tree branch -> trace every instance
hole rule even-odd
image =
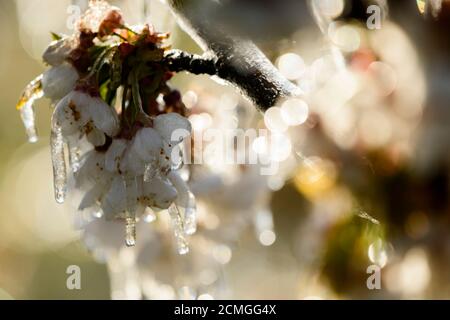
[[[170,71],[177,72],[186,71],[196,75],[205,74],[213,76],[214,75],[218,75],[219,72],[216,59],[212,59],[206,58],[202,56],[197,55],[188,53],[180,50],[171,50],[165,54],[164,61],[170,70]]]
[[[214,74],[238,87],[242,93],[246,96],[263,112],[275,105],[282,98],[297,95],[301,90],[282,76],[262,52],[250,41],[244,40],[228,32],[228,28],[220,23],[216,18],[221,9],[221,5],[215,1],[205,0],[168,0],[168,3],[179,20],[180,26],[213,58],[209,59],[183,53],[174,54],[169,59],[173,68],[179,71],[184,70],[196,73]]]

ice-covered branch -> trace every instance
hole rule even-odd
[[[251,41],[242,39],[238,36],[231,34],[228,29],[216,17],[221,8],[219,3],[214,1],[194,0],[167,0],[168,3],[179,20],[180,25],[202,48],[210,58],[203,59],[198,56],[192,56],[180,53],[171,56],[173,66],[178,71],[183,69],[197,73],[203,73],[214,74],[238,87],[261,111],[265,111],[276,104],[280,98],[298,95],[299,90],[296,86],[282,76],[256,45]]]

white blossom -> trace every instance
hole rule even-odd
[[[71,52],[75,47],[76,42],[72,38],[66,37],[59,40],[52,42],[47,48],[43,54],[43,58],[44,62],[51,66],[57,66],[65,62]]]
[[[71,92],[66,96],[57,104],[53,117],[53,125],[60,126],[64,136],[71,136],[77,134],[81,137],[86,134],[88,139],[94,146],[98,146],[104,143],[104,134],[112,137],[119,131],[119,122],[117,114],[115,110],[98,97],[93,97],[87,93],[75,90]]]
[[[43,74],[42,83],[42,88],[45,96],[53,101],[58,101],[64,97],[71,92],[74,88],[79,78],[77,70],[69,63],[66,62],[49,69]]]

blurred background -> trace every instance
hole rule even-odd
[[[450,298],[450,217],[449,194],[450,154],[450,36],[450,13],[448,1],[370,1],[362,1],[228,0],[219,16],[236,32],[255,41],[285,77],[302,87],[309,112],[307,120],[292,121],[300,107],[283,105],[264,116],[258,113],[231,88],[203,76],[177,75],[173,83],[183,93],[186,106],[191,109],[194,130],[225,123],[240,128],[268,128],[289,138],[288,157],[283,157],[278,175],[247,183],[247,174],[239,172],[230,187],[248,196],[250,200],[239,202],[230,191],[219,209],[209,202],[215,195],[198,196],[200,209],[216,213],[203,221],[207,230],[200,235],[208,240],[221,232],[223,245],[213,248],[199,244],[191,259],[197,259],[196,252],[215,258],[220,276],[220,297],[240,299],[379,299]],[[0,2],[0,28],[4,30],[0,55],[0,242],[0,299],[103,299],[136,297],[115,291],[114,266],[99,262],[99,257],[90,253],[80,239],[83,235],[71,227],[75,209],[70,204],[58,205],[54,202],[49,145],[49,124],[52,111],[48,101],[39,101],[36,106],[40,141],[36,144],[28,144],[15,104],[26,84],[45,70],[40,56],[51,40],[50,31],[70,34],[78,6],[85,9],[87,1],[53,0],[8,0]],[[175,47],[200,54],[200,49],[178,26],[166,6],[155,0],[110,1],[121,7],[129,25],[151,20],[159,31],[173,33],[170,42]],[[187,297],[171,294],[168,285],[154,289],[154,280],[177,278],[163,268],[179,263],[172,259],[159,259],[157,263],[148,262],[146,255],[138,260],[144,298]],[[76,264],[82,269],[82,290],[69,291],[66,287],[66,268]],[[381,270],[381,290],[367,289],[367,267],[377,265]],[[214,273],[201,273],[202,289],[214,282]],[[368,18],[379,9],[379,27],[368,28]],[[228,176],[231,172],[217,164],[205,171]],[[226,229],[220,226],[231,216],[239,216]],[[242,223],[241,218],[251,211],[251,223]],[[151,285],[144,273],[152,269]],[[264,190],[252,193],[263,182]],[[377,5],[375,11],[366,11],[370,5]]]

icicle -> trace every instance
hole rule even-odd
[[[126,245],[129,247],[134,247],[136,244],[136,218],[134,217],[127,217],[126,220]]]
[[[66,140],[68,141],[67,142],[69,153],[69,161],[71,169],[74,174],[78,172],[81,166],[81,162],[80,157],[81,151],[75,139],[71,138],[70,138]]]
[[[183,220],[177,207],[174,203],[168,210],[172,220],[172,224],[174,229],[174,234],[176,239],[178,252],[181,255],[185,255],[189,252],[189,248],[188,243],[185,236],[185,232]]]
[[[184,215],[183,215],[185,227],[184,231],[187,235],[191,235],[195,233],[197,229],[196,216],[197,210],[196,205],[196,201],[195,197],[190,190],[188,185],[178,172],[172,171],[168,177],[171,182],[177,191],[179,199],[177,200],[177,204],[179,204],[183,210]]]
[[[128,247],[132,247],[136,245],[136,218],[137,200],[138,194],[136,177],[126,177],[125,180],[126,193],[127,199],[126,198],[127,203],[126,224],[126,244]]]
[[[51,135],[51,152],[53,168],[54,182],[54,189],[56,202],[60,204],[64,203],[66,195],[67,187],[67,178],[65,157],[64,150],[64,142],[61,129],[59,126],[55,126],[52,130]]]
[[[43,97],[42,85],[41,81],[43,76],[41,75],[30,83],[25,89],[16,107],[19,111],[30,143],[34,143],[38,141],[37,130],[36,132],[35,121],[34,104],[35,100],[39,99]]]
[[[197,218],[196,220],[197,212],[196,199],[192,192],[189,192],[189,199],[186,207],[184,212],[185,228],[185,233],[188,235],[192,235],[196,233],[197,229]]]

